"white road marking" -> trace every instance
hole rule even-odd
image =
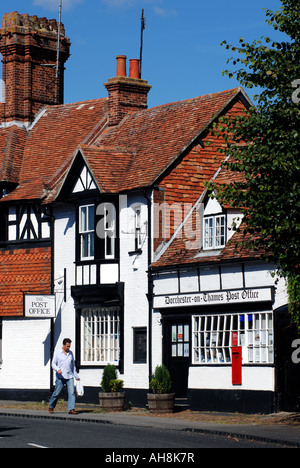
[[[48,447],[43,446],[32,443],[28,443],[28,445],[36,448],[40,448],[44,449],[48,448]]]

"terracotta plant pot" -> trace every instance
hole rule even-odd
[[[100,392],[99,394],[99,398],[100,408],[104,410],[109,411],[115,412],[124,411],[125,405],[125,393],[123,392],[109,392],[111,393]]]
[[[174,412],[175,402],[175,393],[167,394],[155,394],[149,393],[147,394],[148,398],[148,408],[151,414],[152,413],[170,413]]]

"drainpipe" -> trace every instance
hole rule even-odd
[[[51,275],[50,282],[50,294],[53,295],[55,294],[55,284],[54,280],[55,276],[54,265],[54,254],[55,254],[54,250],[55,246],[54,233],[54,228],[55,218],[53,214],[52,207],[46,206],[44,212],[46,216],[50,223],[50,234],[51,246],[50,244],[51,252],[51,270],[50,277]],[[50,338],[50,392],[52,392],[54,387],[53,382],[53,373],[51,365],[53,357],[54,351],[54,323],[55,319],[51,317]]]
[[[153,299],[153,283],[152,276],[150,271],[150,266],[152,262],[152,201],[149,197],[146,190],[144,190],[144,196],[147,201],[148,215],[148,269],[147,273],[148,277],[148,290],[147,297],[149,306],[148,309],[148,334],[149,338],[148,343],[148,365],[149,383],[152,376],[152,321]]]
[[[55,295],[55,284],[54,280],[55,276],[55,240],[54,236],[55,232],[55,218],[53,215],[52,208],[51,210],[50,233],[51,239],[51,295]],[[50,387],[51,391],[52,391],[54,387],[53,376],[53,372],[51,364],[53,359],[54,351],[54,336],[55,320],[53,317],[51,320],[51,340],[50,346],[51,344],[50,355]]]

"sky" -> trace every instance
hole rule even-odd
[[[129,65],[129,58],[139,58],[140,44],[141,12],[143,7],[146,20],[144,39],[142,76],[152,87],[148,100],[149,107],[190,98],[233,88],[240,85],[236,80],[222,75],[222,70],[227,69],[234,70],[233,66],[225,62],[234,54],[220,43],[225,40],[232,45],[238,45],[240,36],[248,43],[265,35],[277,40],[280,34],[266,23],[266,15],[264,9],[278,10],[281,5],[281,0],[252,0],[248,2],[239,0],[73,0],[62,0],[62,20],[66,30],[66,34],[71,40],[71,56],[66,64],[65,79],[65,103],[107,97],[107,92],[103,84],[116,75],[116,56],[120,54],[127,56]],[[0,9],[0,16],[7,12],[16,11],[44,17],[58,19],[59,0],[1,0]],[[253,91],[245,90],[252,100]]]

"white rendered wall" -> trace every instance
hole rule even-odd
[[[242,385],[232,385],[232,373],[231,366],[224,367],[214,366],[200,366],[196,367],[190,367],[189,372],[189,378],[188,389],[206,389],[229,390],[253,390],[274,391],[275,373],[274,368],[270,367],[251,366],[242,368]]]
[[[124,375],[121,376],[124,380],[124,386],[128,388],[148,388],[148,363],[142,364],[137,364],[133,363],[133,336],[134,328],[146,327],[148,331],[148,311],[149,307],[147,298],[148,286],[148,237],[147,233],[148,227],[148,212],[147,201],[142,194],[134,194],[120,198],[120,281],[125,283],[124,298]],[[142,241],[141,254],[133,253],[135,249],[134,216],[134,210],[137,206],[141,206]]]
[[[69,206],[55,210],[55,239],[54,246],[55,254],[54,269],[55,289],[57,309],[57,316],[55,322],[54,345],[55,349],[61,348],[63,338],[69,338],[72,340],[72,350],[75,351],[75,315],[74,302],[71,296],[71,286],[75,284],[75,234],[76,230],[75,221],[75,210],[73,206]],[[66,290],[67,301],[64,303],[64,270],[66,267]]]
[[[51,323],[49,319],[7,319],[3,318],[2,325],[2,333],[3,337],[2,344],[2,358],[3,362],[0,371],[0,388],[7,389],[49,389],[50,385],[50,331]]]
[[[133,329],[143,327],[148,328],[148,301],[146,295],[148,291],[148,252],[147,221],[148,213],[147,202],[143,195],[134,195],[120,197],[120,279],[115,264],[102,265],[103,278],[107,278],[103,284],[120,281],[125,283],[124,294],[124,373],[120,376],[124,381],[124,386],[130,388],[148,388],[148,364],[133,364]],[[66,208],[60,207],[55,214],[56,219],[55,230],[55,289],[57,297],[57,318],[55,324],[55,342],[56,348],[61,347],[63,338],[68,337],[73,341],[71,350],[75,351],[75,315],[74,302],[71,296],[71,286],[75,284],[75,238],[76,234],[75,221],[75,211],[74,207]],[[99,387],[103,371],[98,367],[80,370],[80,375],[85,386]],[[142,232],[142,243],[141,254],[133,253],[135,248],[134,210],[137,206],[141,206]],[[67,303],[63,299],[64,283],[60,281],[65,267],[67,271]]]

